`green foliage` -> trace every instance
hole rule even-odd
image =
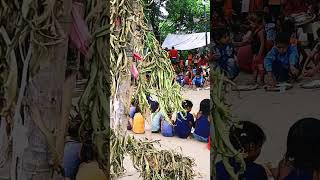
[[[203,3],[202,5],[203,0],[162,0],[159,2],[150,4],[151,0],[144,0],[146,12],[146,16],[153,28],[155,35],[161,38],[157,40],[163,41],[168,34],[173,33],[180,32],[187,33],[198,32],[202,32],[209,31],[210,8],[210,4],[208,0],[205,0],[206,4],[205,9]],[[164,7],[168,14],[166,17],[160,10],[160,7]],[[199,22],[194,22],[194,18],[200,20]],[[206,18],[205,15],[205,10],[206,12]]]
[[[209,20],[209,15],[210,11],[208,2],[206,5],[206,14],[208,15],[206,19],[204,19],[204,5],[202,4],[202,0],[168,0],[166,4],[166,10],[167,10],[169,14],[167,18],[173,22],[175,22],[175,28],[180,31],[204,31],[205,29],[205,23],[210,21]],[[199,19],[201,19],[201,21],[197,23],[194,23],[193,18]]]
[[[164,40],[168,34],[173,33],[177,30],[175,29],[174,25],[174,22],[172,22],[169,20],[165,20],[161,22],[160,21],[159,29],[160,33],[160,37],[161,41],[165,41]]]

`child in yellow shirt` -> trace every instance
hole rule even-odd
[[[136,110],[132,123],[132,131],[136,134],[144,134],[145,132],[145,120],[142,114],[139,105],[138,107],[137,105]]]

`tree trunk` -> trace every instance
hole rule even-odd
[[[58,20],[65,34],[63,42],[55,45],[46,47],[46,49],[37,45],[33,46],[31,62],[39,62],[36,74],[29,75],[29,80],[26,89],[24,98],[22,119],[21,123],[14,124],[18,134],[13,134],[13,143],[24,149],[14,149],[11,168],[11,180],[38,180],[63,179],[58,175],[51,176],[52,169],[51,164],[52,152],[50,152],[48,137],[44,131],[38,127],[41,127],[48,130],[54,137],[51,142],[57,151],[63,149],[63,145],[56,146],[57,134],[63,132],[60,130],[65,129],[65,124],[61,125],[62,121],[62,111],[63,95],[68,45],[68,35],[71,19],[71,0],[63,0],[64,13]]]

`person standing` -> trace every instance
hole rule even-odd
[[[256,14],[254,14],[249,17],[249,21],[251,29],[252,33],[253,32],[252,36],[252,40],[251,44],[253,56],[252,68],[254,76],[253,77],[253,81],[254,83],[258,83],[258,77],[260,77],[260,81],[259,84],[262,85],[264,84],[264,69],[263,65],[265,52],[265,32],[263,26],[263,19],[260,15]]]
[[[187,58],[188,65],[187,63],[188,68],[189,67],[191,67],[193,62],[193,56],[192,51],[189,50]]]
[[[173,46],[169,53],[172,64],[176,64],[177,62],[178,51],[176,50],[174,46]]]

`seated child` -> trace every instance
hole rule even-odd
[[[192,51],[190,50],[189,49],[188,53],[186,66],[188,67],[192,65],[193,57]]]
[[[146,98],[148,102],[150,109],[155,109],[155,105],[156,101],[154,100],[153,99],[148,92],[146,95]]]
[[[287,139],[287,148],[284,160],[279,163],[278,173],[277,171],[276,178],[278,180],[312,180],[319,179],[320,171],[320,155],[319,157],[320,149],[320,120],[312,118],[305,118],[298,121],[290,128]]]
[[[179,65],[180,69],[184,69],[185,62],[184,61],[182,57],[179,62]]]
[[[176,118],[174,129],[176,135],[181,138],[186,138],[190,136],[192,127],[194,126],[194,118],[192,114],[190,113],[193,106],[192,102],[188,100],[184,100],[186,101],[183,101],[182,106],[186,111],[187,114],[186,115],[183,119],[182,114],[183,113],[178,113],[177,120]]]
[[[202,54],[200,57],[200,59],[198,63],[198,67],[202,68],[200,67],[204,66],[207,66],[208,65],[208,61],[209,61],[205,54]]]
[[[210,133],[210,125],[209,118],[208,118],[210,114],[210,101],[209,99],[205,99],[201,101],[200,105],[200,109],[195,122],[195,130],[193,134],[194,139],[195,139],[201,142],[208,142],[208,138]]]
[[[159,133],[160,131],[160,125],[162,116],[159,108],[159,103],[157,102],[156,101],[154,109],[152,109],[151,122],[151,127],[152,133]]]
[[[132,130],[132,127],[130,121],[132,121],[134,117],[135,112],[136,110],[137,102],[134,98],[131,103],[130,110],[129,111],[129,115],[130,119],[127,126],[127,130]]]
[[[195,57],[193,64],[195,68],[198,67],[198,63],[200,58],[201,57],[197,54]]]
[[[173,124],[172,120],[171,120],[172,116],[171,112],[169,115],[168,113],[169,119],[169,121],[171,121],[171,125],[166,119],[165,121],[164,116],[161,120],[161,134],[165,137],[173,137],[174,135],[174,129],[172,124]]]
[[[192,70],[192,75],[195,76],[197,72],[197,66],[195,64]]]
[[[275,45],[271,50],[266,56],[264,60],[265,71],[266,70],[268,74],[268,78],[270,79],[269,85],[274,86],[275,86],[277,82],[283,82],[287,81],[291,78],[295,78],[298,76],[299,72],[297,68],[299,56],[298,55],[297,47],[296,47],[289,45],[290,39],[289,35],[286,33],[281,32],[277,36]]]
[[[220,28],[216,30],[215,35],[216,46],[214,48],[214,59],[216,63],[215,68],[220,70],[223,73],[230,79],[232,80],[236,78],[237,77],[239,73],[239,69],[235,59],[235,54],[233,45],[230,42],[230,38],[229,33],[226,29],[222,28]]]
[[[234,148],[239,151],[244,151],[248,155],[245,160],[246,168],[245,173],[241,174],[239,179],[254,180],[268,180],[268,178],[264,167],[254,162],[259,156],[261,151],[262,146],[266,139],[265,135],[262,129],[254,123],[246,121],[242,121],[238,123],[243,126],[240,128],[233,126],[230,129],[229,139]],[[219,180],[231,180],[231,179],[222,161],[221,161],[216,164],[216,171],[217,175],[216,179]],[[229,159],[230,164],[234,169],[234,171],[236,174],[239,170],[239,166],[236,162],[234,158]]]
[[[187,71],[184,77],[184,80],[185,84],[190,85],[192,85],[191,74],[191,72],[189,71]]]
[[[132,123],[132,131],[136,134],[144,134],[145,132],[145,121],[144,117],[143,117],[139,106],[137,106],[136,109],[134,117]]]
[[[203,87],[204,83],[204,78],[202,77],[200,72],[197,72],[197,73],[192,82],[193,85],[197,87]]]
[[[176,81],[183,87],[185,83],[184,80],[184,76],[182,71],[180,71],[178,75],[176,77]]]
[[[307,61],[308,63],[311,59],[312,61],[315,66],[315,67],[312,68],[304,72],[304,76],[311,77],[315,75],[316,73],[320,73],[320,62],[319,64],[320,60],[320,27],[317,31],[318,38],[317,42],[312,51],[308,57]]]

